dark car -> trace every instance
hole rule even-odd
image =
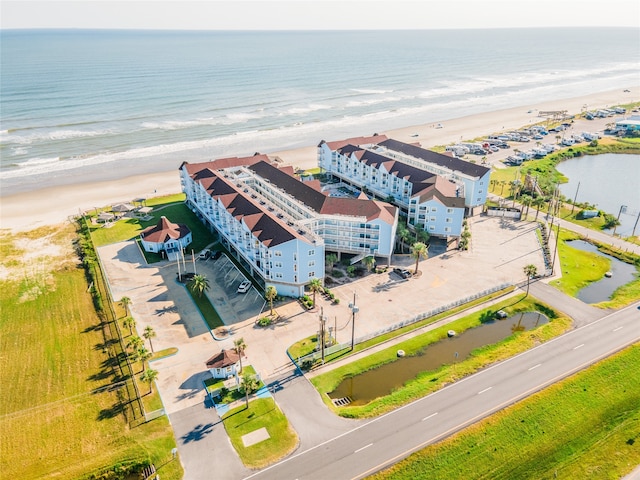
[[[213,252],[211,258],[214,260],[218,259],[221,256],[222,252],[218,250],[217,250]]]
[[[394,268],[393,271],[395,273],[404,279],[411,277],[411,273],[407,269],[403,268]]]

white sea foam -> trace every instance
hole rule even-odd
[[[40,142],[44,142],[73,139],[87,137],[95,137],[104,135],[114,132],[111,130],[55,130],[41,129],[35,130],[24,130],[29,133],[24,134],[13,132],[9,133],[2,138],[3,143],[11,144],[28,145]]]
[[[393,92],[393,90],[381,89],[369,89],[353,88],[349,90],[351,91],[363,94],[380,94],[389,93]]]

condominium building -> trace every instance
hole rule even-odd
[[[394,152],[390,153],[386,146],[389,141],[385,136],[376,136],[370,137],[360,137],[343,141],[330,143],[322,142],[318,147],[319,166],[335,178],[375,196],[393,203],[399,207],[402,215],[407,217],[408,224],[424,228],[430,235],[440,237],[458,237],[461,233],[465,211],[464,184],[453,181],[416,165]]]
[[[182,188],[187,197],[187,204],[210,228],[218,233],[223,243],[263,287],[274,286],[280,295],[299,296],[304,295],[304,287],[313,278],[324,279],[325,252],[349,253],[359,258],[370,256],[390,258],[393,251],[398,212],[396,207],[380,201],[357,198],[335,198],[321,192],[319,182],[301,182],[295,177],[292,167],[280,168],[265,155],[256,154],[252,157],[223,159],[197,164],[183,163],[180,168]]]

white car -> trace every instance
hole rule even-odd
[[[237,293],[244,293],[248,292],[252,285],[250,281],[246,280],[245,279],[239,286],[237,290]]]

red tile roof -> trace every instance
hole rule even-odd
[[[238,354],[233,350],[225,350],[223,349],[220,353],[216,354],[206,361],[207,368],[225,368],[229,366],[233,365],[238,362],[240,358]]]
[[[171,222],[164,216],[162,216],[159,222],[154,226],[150,226],[141,232],[141,238],[148,242],[157,243],[164,243],[170,239],[176,240],[187,236],[190,232],[189,228],[183,224],[176,224]]]

